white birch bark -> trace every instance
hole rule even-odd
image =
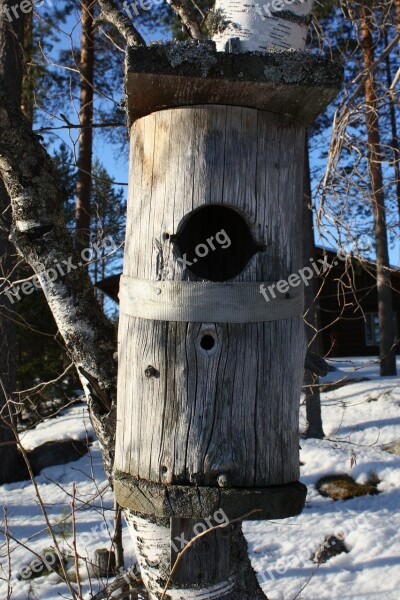
[[[68,352],[77,369],[88,400],[92,422],[102,446],[104,463],[107,473],[111,473],[114,449],[116,380],[116,363],[113,357],[116,347],[114,327],[106,318],[95,298],[92,284],[86,270],[78,267],[80,257],[75,252],[63,219],[63,207],[59,184],[50,158],[11,97],[6,82],[0,71],[0,174],[10,199],[12,214],[11,241],[39,277],[44,293]],[[43,275],[51,271],[58,277],[53,280]],[[62,273],[55,270],[55,265],[64,266]],[[72,263],[74,268],[66,267]]]
[[[225,51],[228,40],[232,38],[240,38],[240,48],[241,52],[254,51],[266,51],[270,49],[288,50],[289,49],[304,50],[306,41],[309,20],[313,6],[315,0],[274,0],[270,1],[238,0],[216,0],[215,11],[225,23],[226,27],[222,31],[222,23],[218,33],[214,34],[212,39],[216,42],[217,50]]]

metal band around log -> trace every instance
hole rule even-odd
[[[121,312],[126,315],[152,320],[187,322],[253,323],[286,319],[302,315],[304,304],[304,293],[303,286],[292,288],[287,293],[279,293],[272,282],[222,282],[156,281],[141,280],[121,275],[119,296]],[[266,292],[267,298],[259,291],[262,284]]]

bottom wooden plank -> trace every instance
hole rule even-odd
[[[134,479],[128,475],[117,471],[114,476],[114,487],[117,500],[119,505],[140,515],[151,515],[157,517],[173,517],[205,519],[213,516],[217,511],[222,510],[228,519],[242,519],[244,515],[248,515],[245,520],[263,520],[287,518],[301,513],[304,507],[307,491],[306,486],[299,482],[295,482],[282,485],[258,488],[225,488],[194,486],[164,485]]]

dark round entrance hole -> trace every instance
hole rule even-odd
[[[242,272],[252,256],[263,249],[254,240],[247,222],[239,212],[226,206],[213,204],[205,206],[192,212],[183,222],[179,228],[175,240],[181,255],[180,259],[184,268],[200,278],[212,281],[224,281],[234,278]]]
[[[214,338],[210,335],[206,334],[201,339],[200,344],[201,348],[208,351],[212,349],[214,347],[215,343],[215,342]]]

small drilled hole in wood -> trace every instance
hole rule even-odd
[[[234,209],[224,205],[213,204],[204,206],[194,211],[185,217],[174,237],[181,256],[178,260],[184,269],[203,279],[214,281],[224,281],[234,278],[242,272],[253,255],[262,250],[264,246],[261,246],[254,241],[250,228],[244,216]]]
[[[201,348],[207,351],[212,350],[215,344],[215,340],[211,335],[205,334],[201,339],[200,344]]]

